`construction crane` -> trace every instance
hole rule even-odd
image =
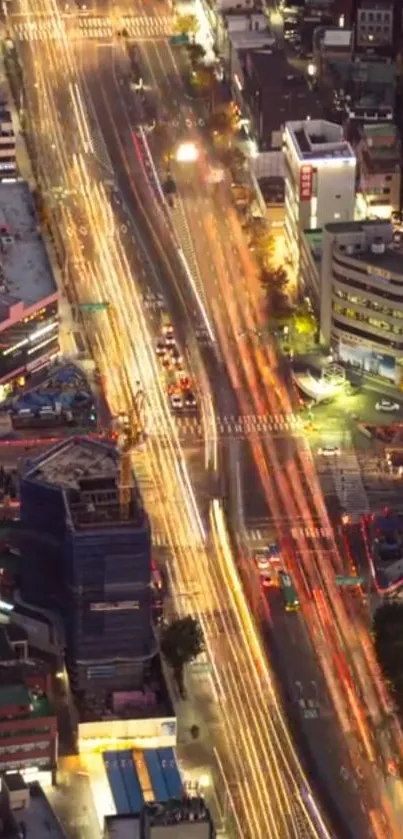
[[[118,418],[118,435],[117,442],[119,454],[119,493],[121,516],[126,521],[129,517],[131,496],[133,484],[132,473],[131,453],[136,445],[143,440],[145,435],[144,422],[144,394],[142,390],[138,390],[134,397],[133,409],[128,413],[119,414]]]

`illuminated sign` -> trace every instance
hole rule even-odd
[[[16,162],[15,160],[12,162],[0,162],[0,171],[16,171]]]
[[[138,600],[127,600],[129,601],[107,602],[96,602],[90,604],[90,611],[95,612],[107,612],[116,611],[137,610],[141,607]]]
[[[300,201],[310,201],[312,197],[313,177],[313,169],[311,165],[306,164],[301,166],[300,171]]]

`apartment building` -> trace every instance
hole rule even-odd
[[[342,130],[339,125],[322,120],[307,120],[299,122],[295,121],[286,123],[283,141],[283,148],[285,163],[285,233],[287,246],[291,261],[295,269],[299,275],[301,232],[306,229],[317,229],[329,222],[351,221],[354,217],[356,180],[356,157],[350,144],[344,140]]]

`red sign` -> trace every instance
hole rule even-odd
[[[305,165],[307,164],[301,166],[300,173],[300,201],[310,201],[312,197],[313,175],[313,169],[311,165]]]

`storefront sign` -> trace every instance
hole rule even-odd
[[[310,201],[312,197],[313,175],[313,170],[311,165],[305,165],[301,166],[300,173],[300,201]]]

